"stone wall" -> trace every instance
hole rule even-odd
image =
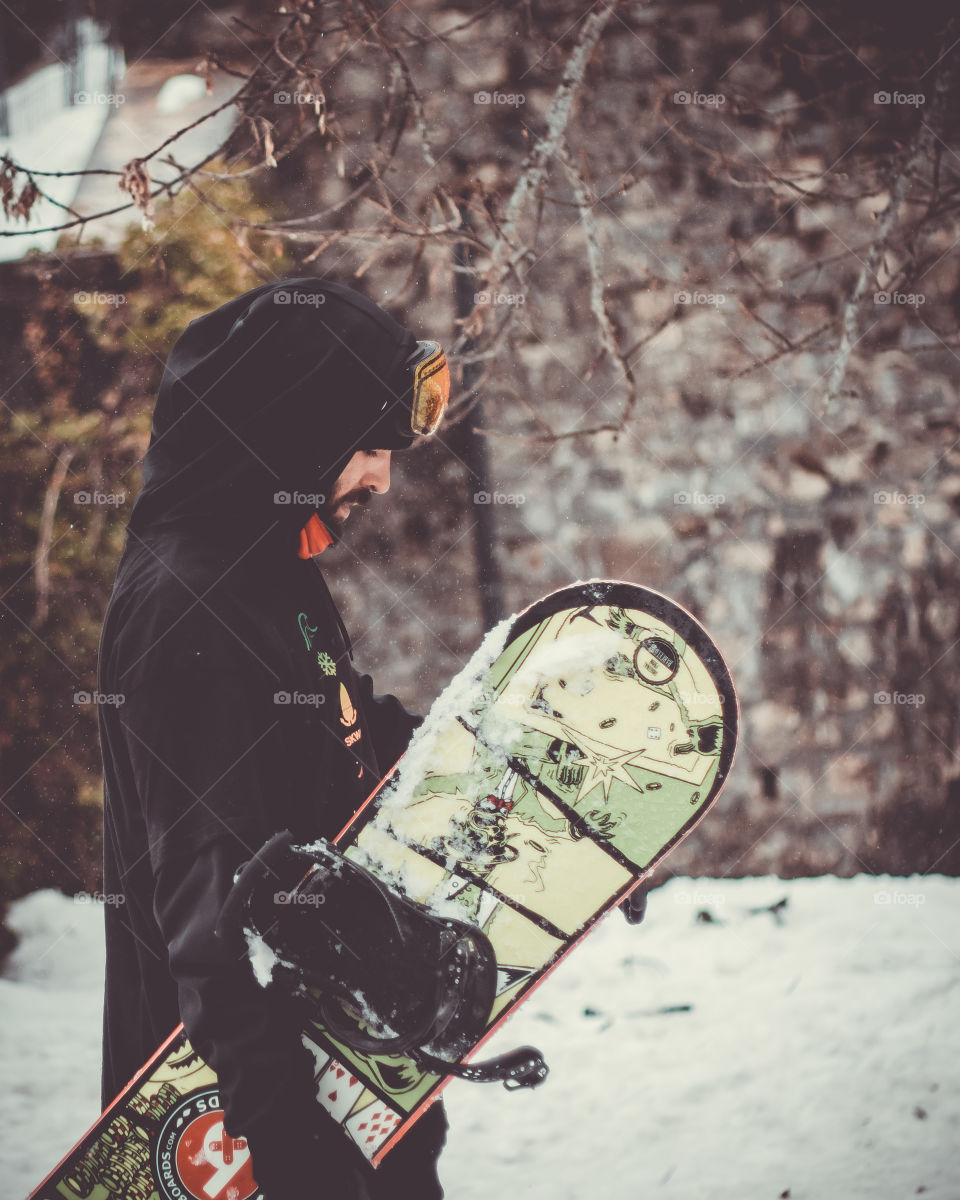
[[[510,609],[582,576],[616,576],[660,589],[692,610],[715,635],[734,673],[743,706],[743,747],[719,810],[670,859],[670,869],[702,874],[960,870],[960,792],[958,758],[960,431],[956,304],[960,283],[956,214],[921,227],[913,218],[929,202],[932,173],[925,164],[863,299],[844,387],[829,404],[826,383],[837,357],[843,311],[889,198],[898,151],[918,126],[906,112],[893,113],[836,44],[812,67],[823,31],[810,11],[791,10],[774,32],[760,13],[703,5],[713,40],[708,54],[692,24],[686,41],[669,43],[669,21],[609,32],[593,63],[586,120],[570,133],[571,154],[588,165],[607,313],[637,381],[637,401],[620,435],[566,436],[577,429],[620,419],[630,395],[620,366],[603,355],[591,304],[584,231],[564,172],[551,170],[540,228],[513,322],[501,340],[483,389],[497,504],[497,545]],[[330,563],[361,639],[358,652],[382,679],[424,707],[480,637],[468,546],[475,486],[457,461],[455,433],[398,471],[396,487],[349,553]],[[426,97],[426,117],[436,149],[452,141],[471,166],[463,169],[501,196],[509,194],[514,135],[540,130],[554,84],[495,46],[483,61],[485,85],[514,91],[521,76],[530,83],[522,111],[490,113],[497,130],[481,125],[453,74]],[[453,338],[447,249],[427,247],[411,295],[402,246],[377,259],[377,288],[404,294],[405,316],[425,335]],[[890,79],[906,68],[894,43],[879,48],[860,40],[857,52],[877,78]],[[726,102],[712,108],[671,103],[680,76]],[[784,56],[809,51],[800,74],[776,75],[773,42]],[[448,157],[437,174],[451,186],[459,181]],[[387,589],[369,586],[371,554]],[[830,61],[834,85],[810,77]],[[544,440],[544,422],[561,438]]]

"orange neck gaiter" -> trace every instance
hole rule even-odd
[[[334,542],[329,532],[315,512],[301,530],[298,554],[298,558],[307,559],[321,553]]]

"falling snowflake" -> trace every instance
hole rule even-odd
[[[325,651],[318,651],[317,656],[317,660],[319,665],[325,674],[329,676],[336,674],[336,664],[332,657]]]

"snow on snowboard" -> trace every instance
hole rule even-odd
[[[503,1080],[507,1086],[536,1086],[547,1073],[539,1053],[527,1047],[484,1063],[474,1053],[565,954],[629,893],[702,817],[728,777],[737,738],[737,699],[728,670],[709,636],[690,614],[656,592],[627,582],[591,581],[556,591],[491,631],[466,666],[437,700],[400,762],[332,844],[294,847],[288,835],[275,838],[243,869],[220,922],[224,937],[245,932],[257,977],[291,989],[303,1000],[303,1041],[314,1057],[318,1101],[375,1166],[390,1152],[452,1077]],[[192,1049],[181,1026],[28,1200],[255,1200],[259,1195],[245,1141],[224,1131],[217,1077]]]

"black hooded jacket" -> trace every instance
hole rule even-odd
[[[364,296],[322,279],[302,279],[262,286],[190,324],[170,353],[159,391],[141,493],[132,513],[99,650],[100,730],[104,765],[105,891],[125,900],[106,909],[107,966],[104,1023],[103,1101],[109,1102],[182,1019],[194,1047],[218,1074],[229,1132],[249,1139],[255,1175],[270,1200],[363,1196],[441,1196],[433,1165],[446,1125],[439,1105],[425,1116],[375,1176],[315,1103],[312,1066],[286,1002],[256,982],[248,962],[218,940],[213,929],[236,870],[275,832],[288,827],[299,841],[335,836],[400,754],[418,721],[392,696],[374,696],[370,678],[353,671],[349,641],[316,560],[297,555],[300,531],[356,449],[396,448],[388,416],[408,395],[407,360],[416,339]]]

